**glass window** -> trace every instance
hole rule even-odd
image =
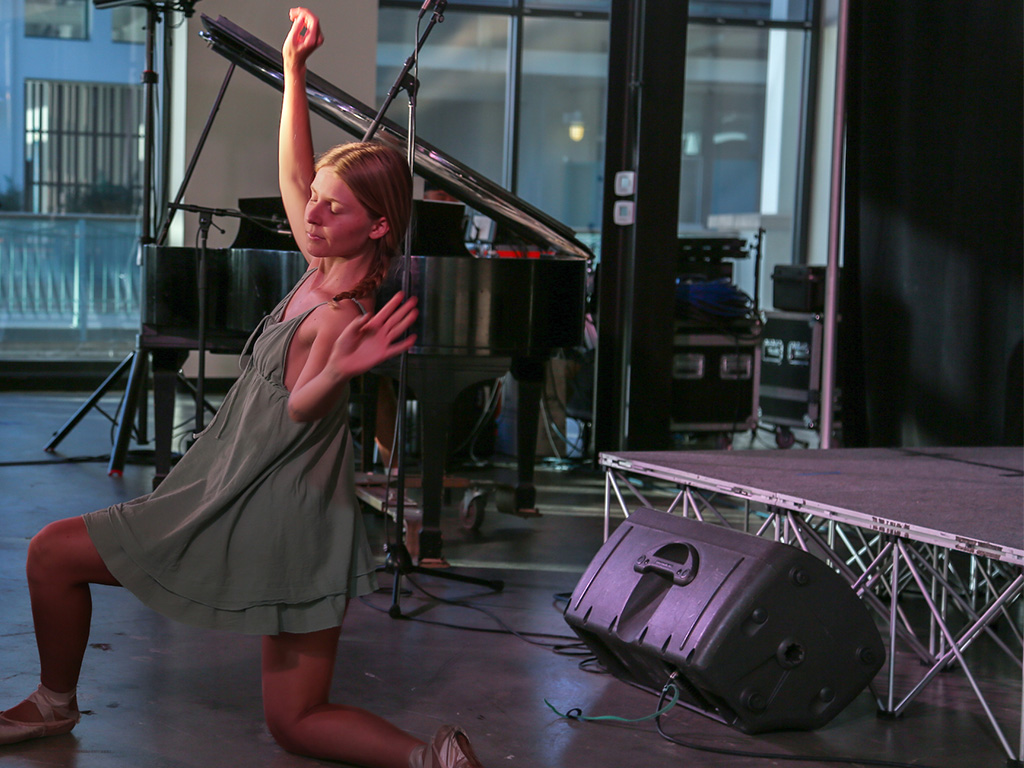
[[[691,0],[689,7],[689,18],[719,19],[739,21],[750,20],[787,22],[804,22],[810,19],[812,0]]]
[[[683,123],[680,198],[680,230],[707,229],[715,216],[757,214],[785,217],[789,224],[794,213],[801,117],[803,106],[802,68],[804,32],[737,27],[690,25],[688,35]]]
[[[419,130],[422,137],[510,189],[519,196],[587,237],[599,229],[602,203],[608,49],[608,0],[515,0],[505,12],[447,13],[422,54]],[[680,177],[679,230],[731,229],[764,226],[777,254],[791,254],[803,146],[806,57],[813,3],[803,0],[721,0],[690,3]],[[411,49],[418,3],[382,0],[377,91],[382,98]]]
[[[529,17],[524,20],[522,70],[518,127],[519,138],[516,194],[579,232],[594,232],[600,229],[604,148],[608,55],[608,21]]]
[[[88,7],[88,0],[25,0],[25,34],[29,37],[44,37],[68,39],[86,39],[88,35],[87,19]]]
[[[579,12],[594,12],[606,14],[610,11],[611,0],[525,0],[525,9],[530,10],[556,10],[560,11],[567,10]]]
[[[419,87],[417,103],[417,136],[499,184],[502,180],[509,29],[508,16],[446,11],[444,23],[435,25],[419,55]],[[379,107],[415,46],[417,11],[397,8],[382,8],[380,12],[376,88]],[[407,122],[407,96],[399,94],[386,117],[404,127]]]
[[[510,8],[516,4],[519,0],[472,0],[468,4],[474,6],[490,6],[502,8]],[[416,7],[417,13],[422,6],[421,0],[379,0],[380,7],[391,6],[411,5]],[[436,6],[436,0],[434,4],[429,10],[433,10]],[[468,3],[462,2],[458,6],[464,6]],[[450,4],[446,6],[446,11],[450,8]]]
[[[143,92],[139,85],[55,82],[27,79],[25,85],[25,176],[30,209],[37,213],[101,213],[134,214],[140,209],[143,164],[142,160]]]
[[[139,83],[145,60],[143,46],[114,44],[110,12],[90,14],[94,34],[75,44],[73,55],[63,55],[61,40],[22,34],[22,7],[26,28],[42,33],[84,37],[86,3],[28,2],[15,4],[16,24],[0,25],[0,47],[9,54],[0,61],[0,81],[10,84],[4,120],[0,121],[0,360],[120,360],[133,349],[140,322],[140,271],[137,261],[143,176],[143,87]],[[43,6],[57,13],[61,23],[43,29]],[[75,26],[67,12],[82,12]]]
[[[123,7],[111,9],[111,39],[115,42],[137,43],[144,44],[146,39],[147,12],[145,8],[137,7]]]
[[[510,67],[513,28],[520,22],[512,15],[445,12],[445,23],[435,26],[420,54],[420,84],[417,113],[417,132],[420,137],[578,231],[591,232],[599,228],[607,70],[608,23],[606,19],[580,19],[569,16],[528,16],[522,19],[522,50],[516,147],[509,146],[512,121]],[[386,6],[380,10],[377,84],[378,102],[382,101],[413,47],[416,11]],[[395,104],[388,117],[404,125],[405,116]],[[607,3],[571,1],[567,5],[593,8]],[[515,163],[515,182],[509,168]]]

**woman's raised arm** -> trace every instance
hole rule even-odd
[[[284,92],[279,133],[279,186],[290,227],[300,249],[305,253],[305,207],[310,195],[310,186],[314,177],[314,160],[308,102],[305,85],[307,59],[324,41],[317,16],[304,8],[292,8],[289,13],[292,25],[282,48],[284,68]]]

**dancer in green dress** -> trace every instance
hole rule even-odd
[[[374,590],[374,570],[354,491],[353,446],[347,418],[350,380],[411,347],[415,337],[405,335],[417,316],[415,302],[398,295],[374,312],[374,296],[403,237],[410,216],[412,189],[410,170],[400,154],[378,142],[339,145],[314,162],[305,84],[306,59],[324,42],[317,17],[301,7],[290,12],[292,24],[283,47],[285,82],[279,141],[279,182],[289,224],[310,269],[250,337],[242,356],[242,372],[214,419],[152,494],[83,516],[52,522],[31,540],[27,569],[42,683],[24,702],[0,714],[0,745],[71,731],[80,719],[75,693],[91,623],[90,584],[121,585],[167,617],[195,625],[262,635],[262,676],[265,720],[276,741],[290,752],[379,768],[481,768],[463,731],[444,725],[428,745],[368,711],[327,701],[347,600]]]

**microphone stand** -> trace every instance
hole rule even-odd
[[[404,540],[405,462],[405,441],[408,364],[408,351],[401,353],[399,362],[396,425],[392,455],[397,454],[397,488],[395,508],[395,542],[388,547],[386,561],[381,570],[393,572],[392,603],[388,614],[393,618],[401,617],[400,597],[402,575],[409,573],[421,573],[457,581],[487,586],[497,591],[503,588],[503,581],[480,579],[421,567],[413,564]],[[418,38],[413,52],[406,60],[377,114],[363,136],[363,141],[370,141],[379,127],[387,110],[401,90],[406,90],[409,97],[409,112],[407,138],[407,160],[411,174],[414,170],[416,102],[419,82],[411,73],[418,64],[418,54],[436,23],[442,23],[448,0],[436,0],[431,18],[426,28]],[[408,298],[410,291],[412,266],[411,259],[411,225],[405,232],[401,291]],[[384,502],[385,506],[390,496],[390,471],[385,485]],[[426,0],[420,14],[421,20],[432,0]]]
[[[385,114],[399,92],[404,89],[409,93],[409,104],[410,114],[409,125],[410,129],[407,138],[407,152],[411,172],[413,168],[413,158],[415,143],[415,105],[418,82],[411,74],[413,67],[418,65],[418,54],[436,23],[443,23],[443,15],[448,0],[436,0],[433,14],[426,28],[418,38],[414,51],[405,61],[403,67],[388,93],[378,112],[363,136],[363,141],[370,141],[378,130]],[[420,19],[424,15],[421,9]],[[425,9],[430,0],[424,5]]]

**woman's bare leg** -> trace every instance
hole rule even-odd
[[[333,674],[340,627],[306,634],[287,634],[264,637],[262,648],[262,674],[264,709],[267,724],[276,741],[289,752],[376,768],[408,768],[410,755],[422,742],[383,719],[363,709],[328,703],[329,690]]]
[[[54,692],[63,693],[71,691],[76,687],[89,635],[92,605],[89,583],[118,585],[98,554],[89,536],[83,518],[77,517],[54,522],[46,526],[30,542],[26,566],[36,638],[40,661],[42,684]],[[28,722],[38,721],[40,717],[37,707],[30,702],[23,702],[3,714],[10,719]]]

